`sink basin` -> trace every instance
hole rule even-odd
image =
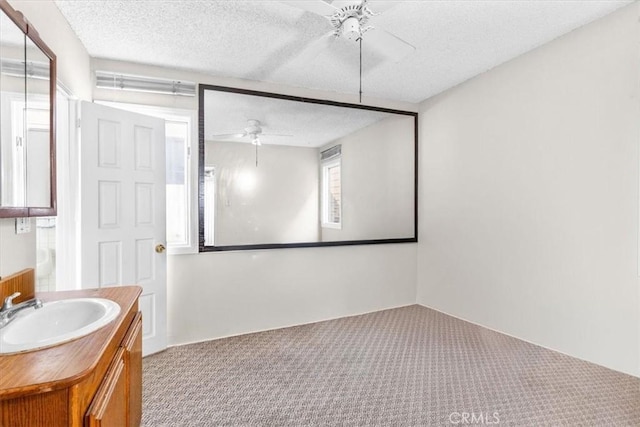
[[[104,326],[116,318],[120,311],[120,307],[116,302],[102,298],[76,298],[49,302],[45,302],[41,309],[28,308],[21,311],[9,325],[0,330],[0,354],[39,349],[57,344],[84,336]]]

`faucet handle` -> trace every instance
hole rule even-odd
[[[13,305],[13,299],[14,299],[21,295],[21,292],[16,292],[11,295],[6,297],[3,304],[1,309],[0,310],[6,310],[12,307]]]

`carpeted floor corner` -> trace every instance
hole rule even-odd
[[[500,334],[421,306],[416,305],[369,314],[172,348],[143,360],[143,425],[148,427],[173,426],[412,426],[471,425],[548,426],[640,426],[640,379],[613,371]]]

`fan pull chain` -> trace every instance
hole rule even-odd
[[[258,145],[257,143],[253,144],[255,145],[255,164],[257,168],[258,166]]]
[[[359,51],[360,49],[359,56],[359,102],[362,103],[362,36],[360,36],[359,41]]]

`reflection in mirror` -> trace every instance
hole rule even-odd
[[[25,69],[25,33],[3,12],[0,16],[0,165],[1,169],[0,180],[0,197],[1,205],[5,207],[19,207],[25,205],[24,171],[25,161],[25,155],[23,143],[22,125],[24,114],[26,88]]]
[[[26,164],[25,182],[24,187],[26,191],[26,206],[46,207],[51,205],[50,198],[50,126],[49,122],[50,114],[50,64],[49,59],[31,40],[27,39],[26,44],[26,62],[27,90],[24,126],[23,132],[25,140]]]
[[[416,242],[416,133],[417,113],[298,98],[211,86],[200,85],[201,156],[201,250],[223,250],[372,243]]]
[[[4,1],[0,1],[0,99],[0,217],[19,217],[55,215],[55,139],[53,126],[55,91],[55,56],[41,39],[33,27],[25,20],[23,16]]]

